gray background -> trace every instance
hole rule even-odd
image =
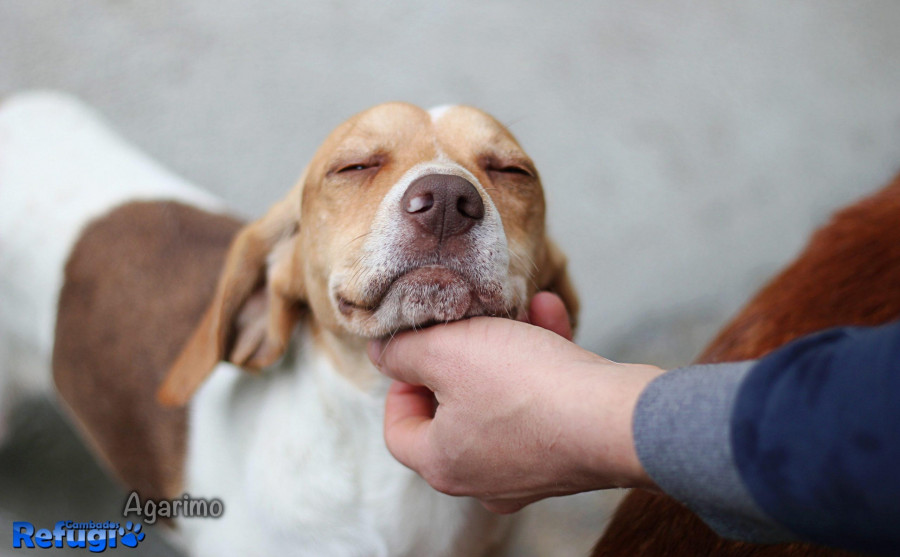
[[[791,258],[832,210],[882,185],[900,166],[900,3],[894,1],[654,1],[528,2],[458,0],[454,2],[317,2],[208,0],[136,2],[124,0],[0,0],[0,95],[34,87],[67,90],[97,108],[121,134],[168,167],[225,197],[242,215],[255,216],[286,192],[323,137],[347,116],[385,100],[406,100],[425,106],[462,102],[484,108],[509,125],[538,164],[548,194],[550,229],[567,252],[584,304],[579,343],[612,358],[673,366],[687,363],[715,331],[772,272]],[[57,516],[68,497],[62,487],[38,491],[43,476],[83,483],[92,505],[105,500],[87,464],[58,446],[69,435],[61,422],[41,406],[11,447],[0,453],[0,512],[4,521],[41,508]],[[575,555],[587,548],[612,494],[548,502],[534,511],[529,523],[546,525],[529,543],[537,555]],[[44,455],[79,464],[44,468],[34,463]],[[7,547],[7,526],[0,525],[0,553]]]

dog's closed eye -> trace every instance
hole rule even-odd
[[[348,173],[367,170],[375,167],[378,165],[374,165],[363,163],[362,163],[348,165],[336,171],[337,174]]]
[[[499,176],[514,177],[519,176],[531,178],[535,177],[536,173],[531,164],[517,158],[511,158],[495,154],[486,154],[481,157],[480,161],[481,165],[488,174],[492,176]]]
[[[533,176],[531,172],[527,169],[521,166],[513,165],[508,166],[504,166],[496,168],[492,167],[488,167],[488,173],[495,173],[506,174],[521,175],[531,177]]]
[[[338,175],[351,176],[355,174],[376,171],[380,169],[385,163],[385,158],[379,155],[369,156],[364,156],[358,157],[350,157],[341,160],[333,165],[327,173],[328,176]]]

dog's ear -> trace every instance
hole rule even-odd
[[[294,327],[300,317],[305,294],[297,262],[299,258],[299,219],[300,189],[298,185],[285,200],[277,204],[261,219],[243,228],[232,242],[212,301],[168,373],[157,394],[158,399],[163,405],[184,405],[219,362],[226,360],[250,370],[257,370],[272,364],[282,356]]]
[[[553,292],[561,298],[569,314],[573,332],[577,324],[580,305],[575,289],[569,277],[567,269],[567,259],[559,247],[548,237],[545,242],[543,261],[538,267],[539,271],[536,281],[539,289]]]

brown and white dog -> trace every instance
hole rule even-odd
[[[223,214],[223,203],[166,173],[119,142],[70,101],[45,94],[9,100],[0,110],[0,312],[5,338],[38,354],[33,366],[9,371],[7,386],[22,384],[15,376],[39,374],[52,347],[55,386],[86,438],[110,469],[145,498],[219,497],[228,507],[221,519],[184,519],[178,522],[193,555],[483,555],[498,547],[506,533],[509,521],[485,511],[476,501],[439,494],[389,456],[382,439],[382,406],[387,384],[365,357],[366,340],[400,330],[477,315],[520,316],[537,289],[559,292],[574,315],[577,308],[562,256],[545,235],[542,185],[532,162],[505,127],[481,111],[459,105],[427,111],[402,103],[380,105],[346,121],[326,139],[294,188],[261,219],[246,226]]]

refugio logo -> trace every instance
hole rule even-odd
[[[141,524],[134,524],[129,521],[123,526],[116,522],[104,522],[100,523],[88,522],[60,521],[56,523],[53,530],[45,529],[35,530],[33,523],[20,521],[13,523],[13,540],[12,545],[13,549],[58,548],[86,548],[91,552],[98,553],[119,547],[133,548],[146,538]]]

